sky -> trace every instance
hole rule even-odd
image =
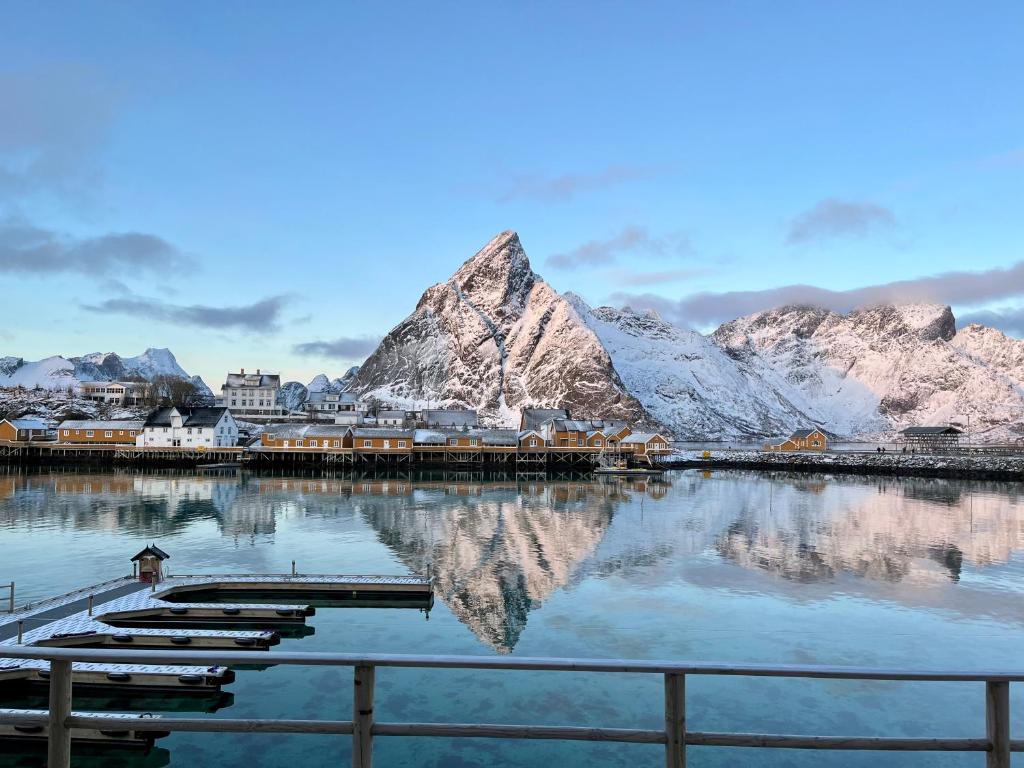
[[[1024,325],[1024,4],[931,2],[402,2],[39,3],[5,0],[0,28],[0,284],[4,285],[0,353],[29,359],[103,351],[135,356],[147,347],[170,347],[184,368],[217,388],[227,370],[263,368],[305,382],[321,371],[335,377],[364,358],[387,331],[410,313],[424,289],[447,278],[494,234],[516,229],[536,271],[560,291],[575,291],[591,303],[654,309],[669,321],[704,331],[737,316],[791,302],[811,302],[842,311],[880,301],[934,301],[951,304],[961,322],[980,321],[1021,337]]]

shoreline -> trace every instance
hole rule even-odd
[[[1024,455],[983,455],[836,453],[769,453],[757,451],[722,451],[710,450],[711,458],[703,458],[703,451],[687,451],[670,456],[662,465],[666,469],[727,469],[915,477],[1024,481]]]

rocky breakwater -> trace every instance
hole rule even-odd
[[[907,476],[1024,481],[1024,454],[969,453],[944,455],[928,454],[830,452],[821,454],[809,453],[772,453],[756,451],[712,450],[706,458],[704,451],[680,451],[669,457],[663,465],[669,468],[739,469]]]

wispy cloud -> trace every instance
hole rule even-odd
[[[671,233],[658,237],[652,237],[645,227],[630,225],[607,239],[589,241],[569,251],[549,255],[545,262],[548,267],[559,269],[570,269],[581,267],[603,266],[615,263],[618,254],[625,252],[643,252],[658,256],[681,255],[691,252],[688,236],[681,232]]]
[[[348,360],[362,359],[375,350],[381,339],[371,336],[354,336],[352,337],[341,337],[331,341],[315,341],[297,344],[293,346],[293,350],[297,355],[315,356]]]
[[[75,238],[35,226],[22,220],[9,218],[0,222],[0,272],[31,274],[76,273],[91,276],[105,276],[117,273],[151,272],[179,269],[190,265],[190,260],[171,244],[156,236],[137,232],[112,233],[90,238]]]
[[[535,175],[525,175],[513,178],[496,196],[497,202],[505,203],[520,199],[528,199],[544,201],[566,201],[583,192],[616,186],[628,182],[648,178],[657,175],[658,171],[650,167],[623,165],[612,165],[598,171],[587,173],[567,173],[553,176]]]
[[[636,308],[653,308],[666,318],[681,324],[705,326],[715,324],[770,308],[786,305],[814,305],[840,312],[847,312],[854,308],[885,303],[903,303],[930,302],[974,306],[1024,296],[1024,260],[1007,267],[975,272],[957,271],[839,291],[801,284],[788,285],[764,290],[697,293],[675,300],[654,294],[619,292],[612,295],[612,301]]]
[[[204,305],[178,305],[143,297],[112,298],[94,305],[83,305],[84,309],[94,313],[119,314],[149,320],[217,330],[236,329],[259,332],[270,332],[279,328],[282,311],[289,301],[289,296],[280,295],[266,298],[247,305],[220,307]]]
[[[99,176],[95,161],[108,135],[119,99],[115,91],[88,69],[70,66],[41,70],[0,72],[0,113],[9,117],[0,121],[0,200],[43,192],[79,198],[88,195],[95,187]]]
[[[887,208],[873,203],[848,201],[832,198],[828,198],[819,202],[809,210],[798,216],[791,222],[787,236],[787,243],[796,244],[842,237],[861,237],[875,230],[893,228],[896,223],[895,215]]]

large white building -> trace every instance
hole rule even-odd
[[[282,416],[286,410],[279,404],[281,383],[279,374],[262,374],[259,368],[255,373],[246,374],[244,368],[238,373],[229,373],[224,384],[221,388],[221,394],[216,400],[216,405],[228,408],[237,416]]]
[[[199,407],[183,408],[168,407],[154,410],[145,421],[142,432],[136,437],[136,445],[140,447],[172,447],[191,448],[204,447],[211,448],[236,446],[238,439],[238,427],[229,409],[224,407]]]

